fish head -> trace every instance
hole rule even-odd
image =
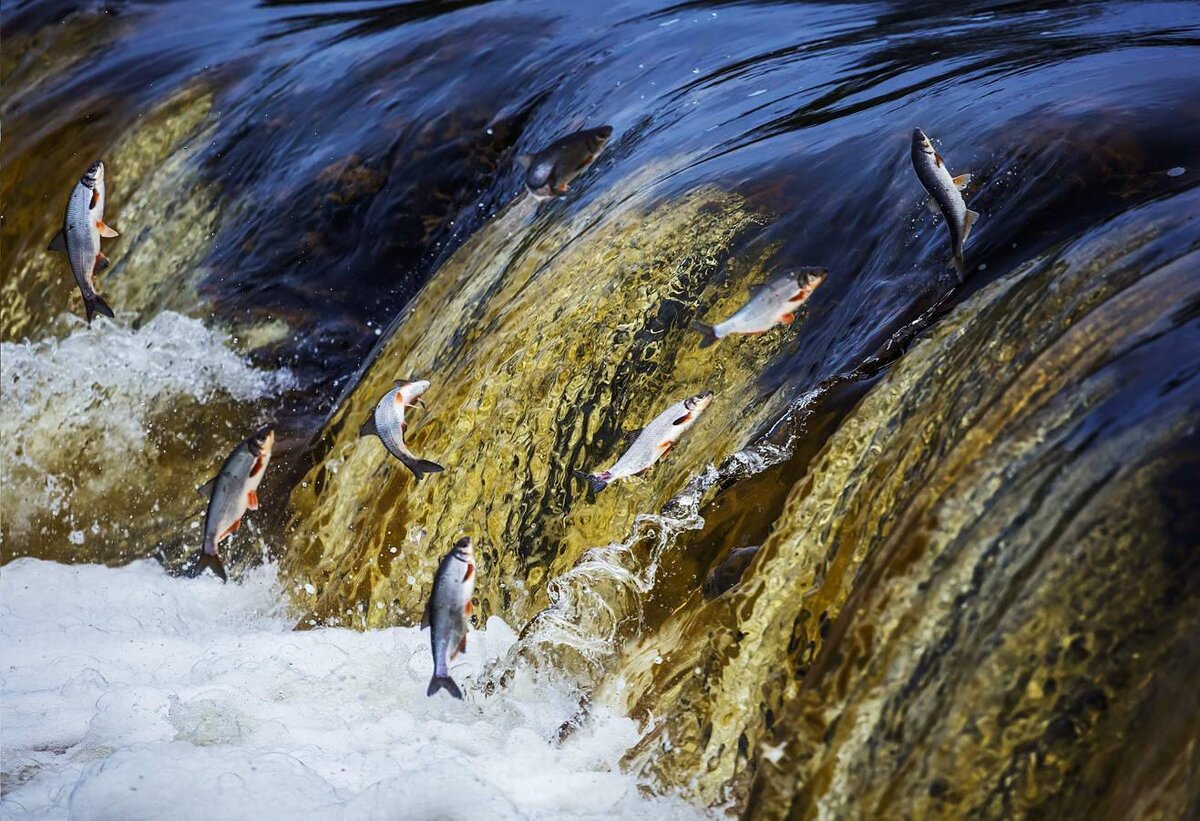
[[[797,270],[797,282],[800,286],[810,290],[814,289],[824,282],[828,274],[827,269],[816,267],[806,267]]]
[[[912,131],[912,150],[914,155],[923,154],[933,157],[936,152],[930,140],[919,126]]]
[[[248,442],[251,452],[256,456],[266,455],[269,456],[273,448],[275,437],[273,426],[267,425],[258,430],[249,438]]]
[[[593,156],[599,152],[606,144],[613,134],[613,127],[610,125],[603,125],[585,132],[587,145],[590,152]]]
[[[458,559],[469,563],[473,563],[475,559],[473,543],[471,537],[463,537],[457,541],[451,550],[451,555]]]
[[[688,398],[684,402],[685,407],[695,415],[705,410],[712,401],[713,395],[713,391],[706,391]]]
[[[90,166],[80,179],[80,183],[87,188],[94,191],[99,186],[103,186],[104,182],[104,166],[103,162],[98,160]]]
[[[406,403],[410,403],[424,394],[429,388],[431,384],[428,380],[396,380],[395,386]]]

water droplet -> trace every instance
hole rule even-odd
[[[1175,178],[1181,176],[1186,173],[1186,169],[1183,167],[1174,167],[1166,172],[1168,177]]]

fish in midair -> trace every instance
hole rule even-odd
[[[428,380],[397,380],[392,388],[378,402],[372,414],[360,429],[360,437],[377,436],[383,443],[386,449],[413,473],[418,482],[425,474],[444,471],[443,465],[416,457],[408,448],[404,441],[404,434],[408,428],[405,419],[405,409],[422,403],[420,397],[431,387]]]
[[[744,334],[757,335],[765,333],[780,324],[791,324],[797,313],[827,276],[826,269],[814,267],[804,267],[777,276],[764,285],[752,287],[750,300],[725,321],[711,325],[697,321],[693,322],[692,328],[704,335],[699,347],[706,347],[726,336],[734,334]]]
[[[658,416],[639,432],[630,446],[611,468],[594,474],[576,473],[586,480],[595,492],[599,492],[616,480],[642,474],[667,455],[684,432],[693,425],[712,400],[712,391],[706,391],[676,403]]]
[[[109,261],[100,248],[100,239],[118,237],[118,233],[103,222],[105,199],[104,163],[98,160],[86,172],[73,189],[66,208],[62,229],[50,242],[47,250],[65,252],[75,280],[84,299],[86,316],[89,326],[95,314],[99,313],[111,318],[115,314],[96,290],[95,275],[109,266]]]
[[[476,564],[472,540],[467,536],[458,541],[441,560],[435,573],[433,587],[422,618],[421,629],[430,628],[431,646],[434,669],[427,691],[427,696],[431,696],[445,688],[453,698],[462,699],[462,691],[449,675],[449,662],[466,649],[468,626],[468,620],[472,612],[472,599],[475,583]]]
[[[919,179],[930,198],[928,204],[931,210],[942,215],[946,222],[951,238],[952,258],[950,264],[955,270],[960,283],[964,281],[963,247],[980,214],[967,208],[962,192],[972,179],[972,175],[967,173],[953,176],[929,139],[919,127],[912,131],[911,155],[914,168]]]
[[[612,126],[604,125],[569,134],[532,155],[524,154],[517,157],[517,162],[525,168],[524,182],[530,193],[539,201],[562,196],[569,190],[569,184],[592,164],[613,133]]]
[[[705,598],[711,599],[716,597],[738,585],[759,550],[761,546],[747,546],[732,550],[729,554],[708,576],[703,584],[702,589]]]
[[[203,545],[199,557],[190,570],[190,576],[198,576],[209,567],[224,582],[228,578],[218,552],[220,542],[237,531],[247,510],[256,510],[260,507],[257,491],[271,457],[275,436],[271,426],[264,426],[237,446],[225,460],[216,477],[197,489],[209,498],[204,527]]]

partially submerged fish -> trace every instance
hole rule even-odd
[[[732,550],[729,554],[708,576],[703,584],[702,589],[705,598],[710,599],[715,598],[739,584],[743,575],[750,565],[761,546],[748,546]]]
[[[971,180],[971,174],[951,175],[943,158],[937,153],[929,139],[920,128],[914,128],[912,135],[911,151],[913,166],[920,181],[930,197],[930,208],[941,214],[945,220],[951,237],[952,257],[951,266],[955,268],[960,284],[964,277],[963,247],[973,226],[979,217],[979,213],[968,209],[961,192]]]
[[[188,575],[196,577],[209,567],[224,582],[228,576],[217,552],[220,542],[237,531],[247,510],[257,510],[259,506],[257,491],[271,457],[274,440],[274,431],[266,425],[236,447],[225,460],[216,477],[198,489],[201,494],[209,497],[204,527],[203,548]]]
[[[665,456],[684,432],[691,427],[710,403],[713,395],[711,391],[706,391],[674,404],[643,428],[626,451],[611,468],[594,474],[576,474],[586,479],[595,492],[599,492],[614,481],[643,473]]]
[[[516,160],[526,169],[524,180],[526,187],[538,201],[561,196],[568,191],[570,183],[590,166],[610,138],[613,130],[608,124],[599,127],[571,133],[533,155],[519,155]]]
[[[421,403],[420,397],[431,387],[428,380],[396,380],[393,389],[387,392],[378,402],[371,416],[360,428],[360,437],[376,435],[388,451],[410,470],[419,482],[425,474],[444,470],[442,465],[416,457],[408,448],[403,438],[407,428],[405,409]]]
[[[710,325],[696,320],[691,327],[703,335],[700,347],[706,347],[731,334],[763,334],[779,324],[790,324],[794,319],[799,308],[805,304],[819,285],[826,279],[827,272],[824,268],[804,267],[777,276],[765,285],[752,287],[750,300],[725,321]]]
[[[84,299],[87,322],[90,324],[95,314],[99,313],[111,318],[114,313],[97,291],[94,275],[108,267],[109,261],[100,249],[100,237],[117,237],[119,233],[102,222],[105,199],[104,164],[98,160],[87,171],[73,189],[66,208],[62,229],[49,243],[48,250],[66,252],[75,281]]]
[[[466,649],[468,618],[471,614],[476,568],[472,541],[468,536],[458,541],[441,560],[435,573],[433,587],[424,612],[421,629],[431,628],[431,647],[434,669],[427,691],[427,696],[431,696],[445,688],[454,698],[462,699],[462,692],[449,674],[449,662]]]

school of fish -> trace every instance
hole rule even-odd
[[[258,490],[270,461],[275,439],[273,427],[267,424],[238,444],[225,459],[214,478],[198,489],[208,499],[201,548],[186,573],[196,577],[209,569],[224,582],[228,575],[220,556],[221,543],[236,534],[247,512],[259,509]],[[466,650],[477,570],[473,540],[464,536],[441,558],[436,571],[421,626],[430,630],[433,670],[427,693],[430,697],[443,690],[460,700],[464,694],[451,675],[450,663]],[[97,161],[83,174],[69,196],[61,230],[51,241],[47,250],[65,252],[75,282],[83,298],[88,325],[97,314],[112,318],[115,314],[99,292],[95,276],[110,264],[100,247],[100,239],[119,235],[103,221],[106,188],[104,163]],[[807,267],[780,273],[761,286],[753,286],[745,303],[726,319],[709,325],[696,319],[692,326],[701,336],[700,349],[732,335],[765,335],[777,326],[791,324],[829,274],[824,268]],[[676,402],[647,423],[610,467],[593,473],[573,471],[596,494],[620,480],[645,476],[698,420],[713,400],[713,393],[706,390]],[[968,208],[962,192],[971,181],[970,173],[953,176],[926,134],[918,127],[912,131],[911,161],[933,212],[944,219],[950,236],[950,263],[962,283],[965,273],[964,246],[980,214]],[[532,154],[518,155],[525,189],[537,202],[565,197],[572,183],[593,164],[614,133],[610,124],[570,133]],[[389,454],[413,474],[414,482],[445,469],[441,464],[416,456],[405,442],[408,410],[421,405],[431,383],[423,379],[400,379],[379,400],[360,428],[360,437],[377,437]],[[735,549],[703,582],[704,596],[714,598],[737,586],[754,561],[757,545]]]

